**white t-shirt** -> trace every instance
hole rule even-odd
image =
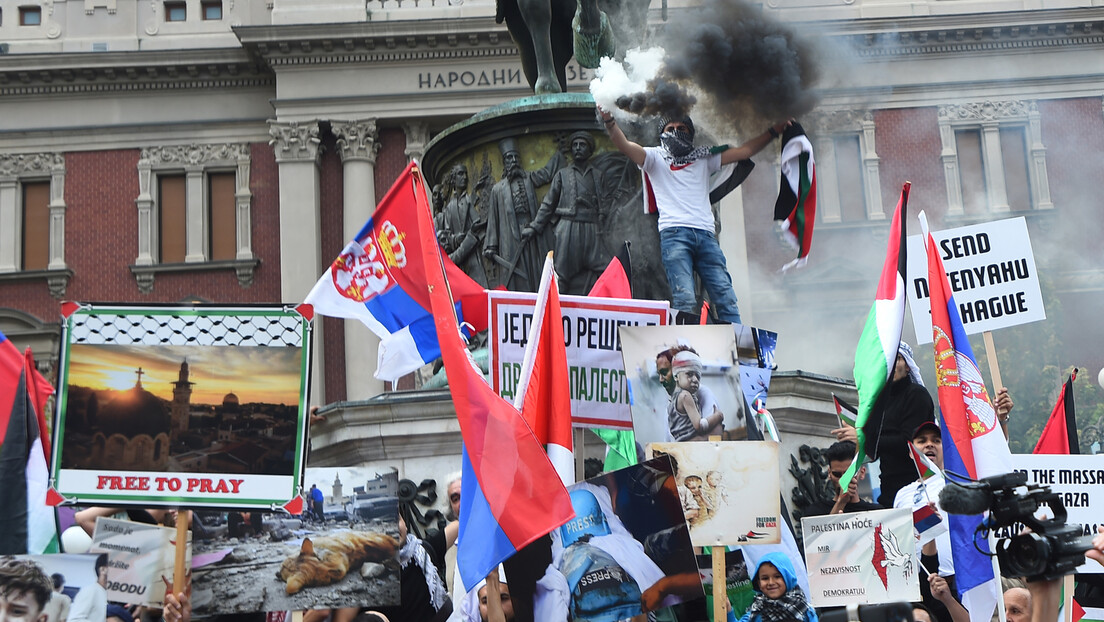
[[[90,583],[81,588],[74,599],[71,607],[68,622],[104,622],[106,618],[107,596],[106,590],[98,583]]]
[[[898,491],[894,500],[894,508],[906,508],[913,509],[927,504],[929,500],[934,502],[943,520],[947,520],[947,514],[941,507],[939,503],[939,494],[945,485],[945,480],[941,475],[937,474],[922,482],[918,480],[909,484]],[[945,531],[935,537],[939,561],[938,571],[940,576],[949,576],[954,574],[951,543],[949,531]],[[921,546],[917,543],[917,556],[921,555]]]
[[[677,166],[668,163],[666,150],[661,147],[644,147],[646,155],[642,169],[653,194],[659,211],[658,227],[661,231],[670,227],[686,227],[716,232],[716,226],[709,199],[710,176],[721,168],[721,157],[719,153],[702,157],[687,165]]]

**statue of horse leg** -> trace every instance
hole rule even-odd
[[[553,59],[551,27],[552,23],[552,0],[517,0],[518,7],[531,39],[537,75],[533,88],[535,93],[556,93],[564,91],[557,77],[556,66]]]

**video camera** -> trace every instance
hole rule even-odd
[[[1091,537],[1084,536],[1080,527],[1066,524],[1067,512],[1059,494],[1052,491],[1049,486],[1027,483],[1027,473],[1014,472],[961,484],[948,481],[940,496],[940,504],[948,513],[974,515],[988,510],[990,516],[978,526],[978,533],[1019,524],[1030,528],[1030,532],[998,539],[996,553],[1003,571],[1013,576],[1024,576],[1029,581],[1056,579],[1071,573],[1085,561],[1084,553],[1092,547]],[[1053,518],[1041,519],[1035,516],[1042,505],[1048,506],[1053,514]]]

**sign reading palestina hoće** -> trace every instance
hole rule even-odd
[[[76,504],[137,504],[146,507],[169,506],[226,507],[298,511],[306,439],[311,306],[167,306],[91,305],[67,303],[62,306],[63,332],[52,462],[52,502]]]
[[[561,296],[562,321],[569,375],[573,426],[632,429],[633,424],[630,412],[630,398],[618,330],[622,326],[666,326],[669,309],[668,302],[640,300]],[[515,397],[534,311],[536,294],[504,291],[489,291],[489,348],[492,387],[504,398],[512,401]]]
[[[817,607],[838,606],[920,600],[918,579],[921,572],[917,561],[912,512],[909,507],[802,518],[802,528],[812,604]]]

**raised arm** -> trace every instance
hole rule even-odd
[[[778,137],[783,130],[790,125],[790,121],[785,122],[773,125],[761,134],[736,147],[731,147],[721,153],[721,161],[722,165],[748,159],[759,152],[769,144],[773,139]]]
[[[644,164],[646,153],[643,147],[636,143],[628,140],[624,134],[620,129],[612,115],[599,107],[599,111],[601,115],[603,122],[614,146],[622,153],[638,166],[642,166]]]

